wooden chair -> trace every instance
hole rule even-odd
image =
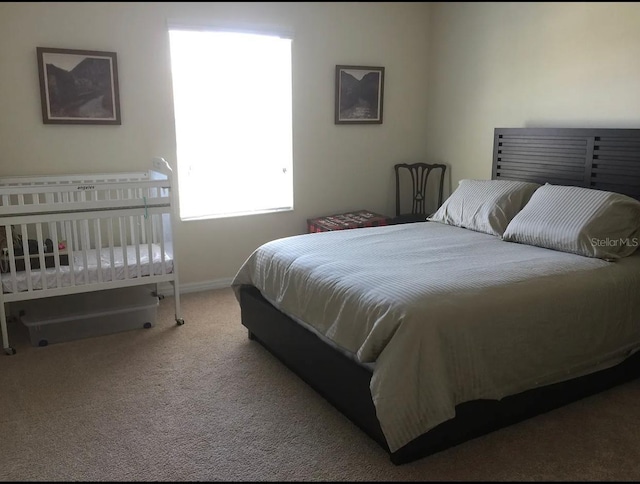
[[[394,165],[396,182],[396,213],[393,219],[393,224],[423,221],[432,213],[427,213],[426,205],[428,181],[432,172],[439,170],[440,176],[438,185],[438,198],[436,210],[442,205],[443,199],[444,176],[446,171],[446,165],[442,164],[416,163],[411,164],[403,163]],[[408,171],[411,177],[411,209],[403,211],[401,207],[401,174],[404,170]]]

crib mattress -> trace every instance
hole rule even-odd
[[[113,254],[113,265],[111,261],[111,249],[105,248],[100,250],[100,266],[98,262],[98,254],[96,250],[91,250],[87,252],[86,264],[83,252],[75,252],[69,266],[60,266],[59,275],[61,284],[57,283],[57,273],[55,268],[31,270],[31,282],[34,290],[43,289],[43,274],[46,279],[46,288],[66,287],[76,285],[90,284],[99,282],[99,272],[101,272],[103,282],[127,280],[145,276],[162,274],[162,254],[160,245],[152,244],[150,255],[148,245],[139,245],[139,260],[136,251],[138,246],[114,247]],[[2,287],[3,293],[28,291],[28,280],[26,271],[16,272],[14,286],[12,277],[10,273],[2,274]],[[173,273],[173,259],[165,250],[164,273]]]

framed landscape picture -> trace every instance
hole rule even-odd
[[[335,75],[335,124],[381,124],[383,119],[384,67],[351,66],[343,65],[337,65]]]
[[[109,52],[37,47],[37,55],[43,120],[44,124],[100,124],[121,125],[118,82],[117,57],[115,52]]]

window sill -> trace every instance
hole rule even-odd
[[[180,216],[180,220],[183,222],[200,221],[205,220],[226,218],[239,217],[249,216],[254,215],[259,215],[284,212],[291,212],[294,210],[293,207],[285,207],[287,208],[268,209],[252,211],[229,213],[198,216],[190,217],[186,217]]]

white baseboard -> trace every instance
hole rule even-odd
[[[208,281],[193,283],[179,283],[179,290],[180,294],[219,289],[230,287],[233,279],[231,276],[230,278],[226,278]],[[170,297],[174,295],[174,289],[173,284],[169,282],[158,284],[158,292],[166,297]]]

